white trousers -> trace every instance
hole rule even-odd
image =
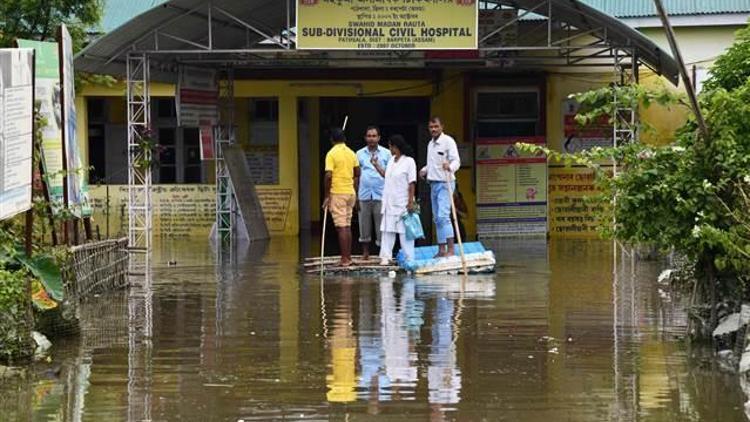
[[[400,245],[408,260],[414,259],[414,240],[407,240],[405,233],[397,233],[384,231],[381,235],[381,247],[379,255],[380,259],[392,259],[393,255],[393,250],[397,236],[399,236]]]

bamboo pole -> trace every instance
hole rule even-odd
[[[452,175],[447,171],[447,179],[446,183],[450,199],[451,207],[453,218],[453,223],[456,239],[458,243],[462,267],[464,276],[468,276],[468,271],[466,261],[463,245],[461,234],[459,228],[456,209],[455,202],[453,196],[453,190],[451,185],[452,179]]]

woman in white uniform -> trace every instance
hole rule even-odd
[[[401,218],[406,213],[414,209],[414,203],[417,173],[414,159],[409,156],[409,146],[401,135],[394,135],[389,138],[392,159],[384,170],[377,161],[373,162],[376,169],[385,179],[382,197],[381,244],[380,255],[381,265],[388,265],[393,257],[393,249],[397,235],[399,238],[401,246],[408,260],[414,258],[414,240],[408,240],[405,235],[405,227]]]

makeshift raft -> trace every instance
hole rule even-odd
[[[414,260],[408,261],[405,258],[403,252],[399,252],[397,259],[400,268],[410,273],[418,274],[436,274],[445,273],[452,274],[459,273],[463,270],[463,266],[458,245],[456,248],[455,255],[451,257],[433,258],[438,252],[438,246],[416,247]],[[478,274],[491,273],[495,271],[496,260],[494,253],[490,250],[485,249],[481,242],[463,243],[463,247],[466,263],[467,271],[471,274]]]
[[[401,269],[398,265],[380,266],[380,259],[375,255],[371,255],[369,260],[365,260],[362,256],[352,256],[353,266],[343,267],[337,266],[340,260],[340,256],[325,257],[323,260],[323,272],[327,274],[370,274],[387,273],[391,271],[400,271]],[[321,272],[321,259],[318,257],[305,258],[304,267],[304,271],[311,274]]]
[[[373,254],[368,260],[364,260],[362,256],[353,256],[353,265],[348,267],[341,267],[337,265],[341,258],[337,256],[324,258],[322,264],[324,274],[376,274],[393,272],[405,272],[417,274],[454,274],[462,272],[462,262],[457,247],[456,255],[452,257],[434,258],[438,251],[438,246],[415,247],[415,259],[407,262],[403,252],[399,252],[395,265],[383,266],[379,265],[379,258]],[[479,241],[463,244],[467,269],[470,274],[476,274],[491,273],[495,271],[496,260],[493,252],[486,249]],[[317,257],[305,258],[304,269],[305,273],[321,273],[321,260]]]

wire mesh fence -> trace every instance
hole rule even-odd
[[[128,263],[127,238],[120,238],[89,243],[71,248],[68,275],[65,281],[65,296],[72,301],[86,300],[92,295],[119,289],[126,287],[128,283],[127,273]]]

